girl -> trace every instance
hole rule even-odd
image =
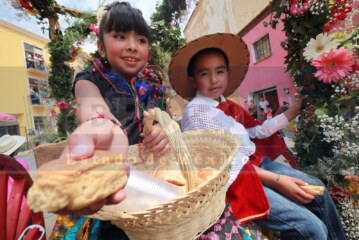
[[[75,80],[73,90],[78,105],[77,118],[80,125],[71,135],[69,139],[69,145],[62,155],[70,154],[73,159],[78,160],[92,156],[97,149],[120,153],[126,156],[128,145],[140,143],[141,139],[143,111],[151,108],[158,107],[165,109],[165,90],[162,86],[161,70],[154,68],[145,68],[149,55],[149,45],[152,39],[151,32],[140,11],[126,2],[116,2],[106,6],[104,15],[99,23],[98,50],[103,60],[94,59],[92,69],[78,74]],[[95,220],[83,217],[79,218],[73,215],[86,215],[96,212],[106,203],[118,203],[125,198],[125,194],[122,190],[87,208],[76,211],[62,211],[61,213],[71,213],[71,216],[59,216],[52,238],[67,239],[85,239],[89,238],[100,239],[128,239],[125,233],[120,229],[107,222]],[[157,155],[163,155],[169,148],[168,141],[159,125],[154,125],[150,134],[142,141],[147,150]]]
[[[224,96],[230,95],[240,84],[243,79],[248,68],[249,54],[245,43],[237,36],[230,34],[213,34],[195,40],[189,43],[175,54],[170,65],[170,75],[171,81],[177,93],[189,99],[194,98],[185,109],[182,121],[182,129],[186,131],[200,129],[215,129],[228,131],[240,138],[241,147],[232,165],[227,199],[232,207],[234,215],[242,222],[252,220],[268,229],[276,230],[281,232],[281,239],[345,239],[342,226],[334,204],[327,191],[320,197],[315,197],[303,191],[300,186],[309,184],[316,185],[324,185],[321,181],[302,172],[272,161],[266,157],[262,157],[252,139],[257,138],[264,138],[271,135],[288,124],[288,120],[292,119],[300,113],[301,105],[304,98],[298,98],[292,107],[285,112],[261,124],[237,104],[228,100]],[[273,152],[278,150],[269,148]]]
[[[106,12],[99,24],[98,49],[103,60],[94,60],[93,65],[93,70],[80,73],[76,78],[74,85],[74,92],[78,105],[78,120],[81,124],[69,138],[69,147],[65,153],[69,153],[75,159],[82,159],[93,155],[95,149],[101,149],[126,154],[128,145],[139,143],[142,130],[143,111],[156,107],[165,108],[164,101],[165,92],[162,88],[161,73],[155,68],[144,68],[147,62],[151,36],[150,29],[143,18],[141,12],[126,2],[115,2],[106,8]],[[60,220],[55,227],[55,231],[52,237],[62,239],[128,239],[125,233],[120,229],[107,222],[86,218],[60,216]],[[168,141],[159,125],[154,125],[150,134],[144,139],[143,143],[147,149],[157,155],[163,155],[169,148]],[[86,215],[96,212],[106,203],[117,203],[125,199],[125,194],[122,190],[92,206],[72,213],[79,215]],[[242,236],[240,227],[237,223],[235,235]],[[229,221],[230,229],[225,228],[229,224],[224,224],[223,228],[230,232],[234,223]]]

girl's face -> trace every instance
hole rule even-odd
[[[103,43],[98,41],[98,46],[99,52],[103,58],[107,60],[112,67],[112,71],[120,75],[128,80],[137,75],[147,63],[149,52],[149,41],[145,36],[137,34],[135,31],[132,30],[128,32],[117,32],[113,31],[108,33],[104,33],[104,39]]]
[[[216,100],[223,94],[227,87],[228,83],[228,77],[229,73],[228,68],[225,61],[224,56],[218,53],[208,53],[198,58],[195,64],[194,69],[194,76],[188,78],[193,82],[194,86],[200,93],[206,97]]]

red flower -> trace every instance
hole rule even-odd
[[[63,101],[59,102],[57,102],[56,105],[59,109],[64,110],[68,109],[69,105],[69,104]]]
[[[95,32],[96,36],[100,35],[99,34],[99,29],[96,25],[92,24],[91,24],[89,28],[91,29],[89,30],[93,30],[91,31]]]
[[[74,106],[72,109],[72,114],[75,115],[76,115],[77,111],[77,107]]]
[[[333,201],[338,202],[349,199],[351,194],[350,192],[339,187],[335,187],[337,186],[330,188],[329,192],[333,200]]]
[[[55,119],[56,113],[54,109],[53,110],[52,108],[50,112],[53,119],[54,117]]]

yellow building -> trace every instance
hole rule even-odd
[[[0,113],[5,113],[13,115],[19,120],[20,134],[26,136],[30,133],[40,133],[46,128],[48,124],[53,125],[53,121],[51,118],[50,109],[54,103],[49,98],[49,88],[48,84],[49,68],[49,55],[47,49],[48,39],[25,30],[5,21],[0,20],[0,101]]]

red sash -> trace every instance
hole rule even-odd
[[[250,139],[256,144],[256,152],[250,157],[250,161],[244,166],[236,180],[232,184],[230,187],[226,197],[232,208],[234,215],[243,223],[253,220],[265,218],[269,213],[270,207],[266,195],[265,195],[261,181],[253,165],[253,164],[259,166],[262,160],[262,156],[267,156],[271,159],[274,159],[281,154],[282,150],[286,147],[284,140],[277,134],[273,134],[273,135],[264,139]],[[257,120],[248,112],[239,105],[229,100],[218,105],[217,108],[222,110],[226,115],[232,117],[246,128],[251,128],[263,124]]]

